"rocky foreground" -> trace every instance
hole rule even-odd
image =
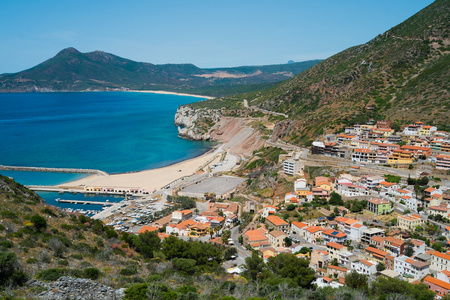
[[[31,287],[39,287],[45,290],[37,295],[38,298],[49,300],[64,300],[68,299],[73,300],[90,299],[103,300],[118,300],[124,297],[124,288],[117,290],[98,282],[87,279],[75,278],[63,276],[53,283],[47,283],[33,279],[26,283]]]

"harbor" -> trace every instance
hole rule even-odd
[[[106,200],[106,202],[93,201],[85,200],[69,200],[57,198],[58,199],[55,199],[56,202],[61,203],[79,204],[88,205],[86,204],[95,205],[110,206],[114,204],[108,201],[110,200]]]

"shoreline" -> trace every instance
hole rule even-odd
[[[94,187],[113,187],[136,188],[140,188],[150,192],[156,191],[161,189],[175,181],[194,174],[199,170],[210,164],[219,158],[218,154],[222,152],[222,144],[220,144],[215,146],[201,155],[178,162],[166,166],[153,169],[132,172],[113,174],[106,176],[92,175],[78,180],[72,181],[57,185],[59,187],[75,187],[82,188],[86,186]]]
[[[162,94],[171,95],[186,96],[200,98],[211,100],[209,99],[215,99],[215,97],[201,95],[184,93],[173,92],[158,90],[128,90],[124,92],[132,92],[147,93]]]

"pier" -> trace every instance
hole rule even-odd
[[[0,165],[0,170],[24,171],[41,172],[45,172],[66,173],[72,173],[91,174],[95,174],[101,176],[108,176],[110,175],[106,172],[99,170],[91,169],[69,168],[56,168],[40,167],[36,167],[14,166],[10,166]]]
[[[115,204],[111,202],[90,201],[88,200],[66,200],[58,198],[55,201],[59,203],[64,203],[77,204],[81,204],[85,205],[88,204],[93,205],[97,205],[110,206]]]

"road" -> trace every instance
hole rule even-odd
[[[231,238],[233,241],[235,247],[238,251],[238,259],[239,257],[242,258],[244,261],[245,259],[246,258],[251,256],[251,255],[250,251],[249,251],[242,246],[239,242],[239,231],[238,233],[239,226],[235,226],[235,227],[231,229]]]

